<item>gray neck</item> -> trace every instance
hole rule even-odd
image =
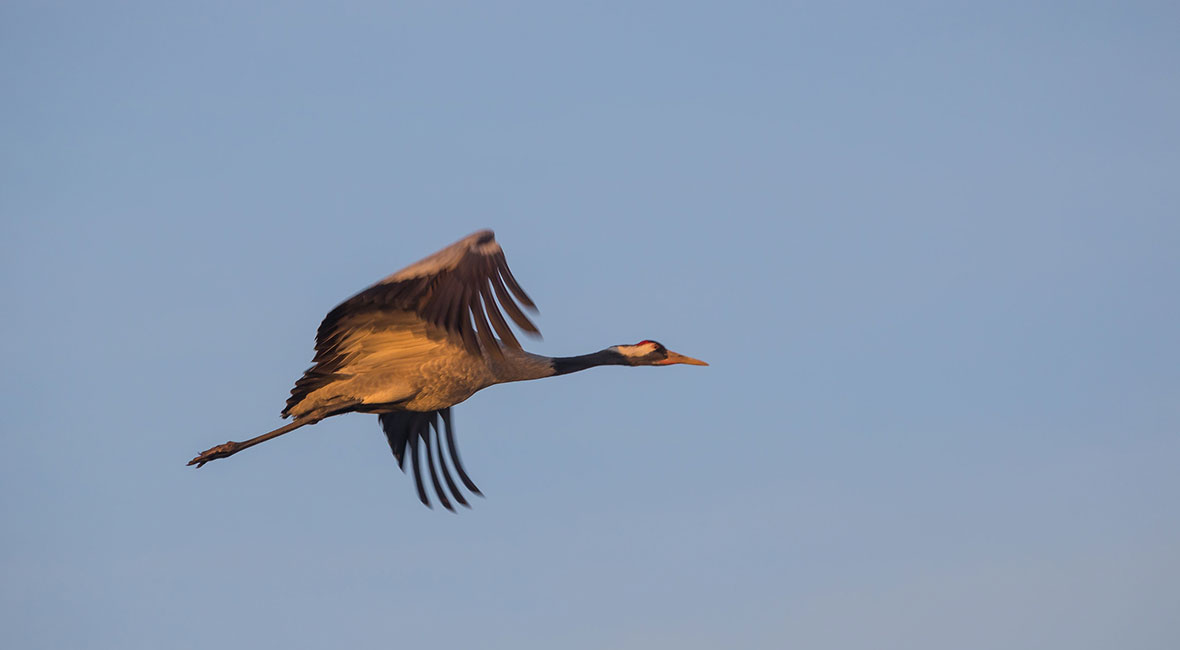
[[[602,365],[631,365],[625,357],[616,351],[610,348],[585,355],[569,357],[549,357],[533,354],[522,350],[504,349],[502,357],[496,358],[488,356],[485,359],[494,378],[493,383],[503,383],[535,379],[571,373]]]
[[[502,356],[496,357],[489,355],[484,357],[495,379],[493,383],[501,383],[537,379],[552,376],[554,372],[552,361],[549,357],[533,354],[522,350],[507,348],[502,348],[503,352]]]

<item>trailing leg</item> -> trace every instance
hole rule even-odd
[[[303,426],[318,422],[319,418],[306,418],[296,420],[284,426],[272,431],[243,442],[237,442],[231,441],[211,448],[203,452],[186,464],[189,466],[196,465],[198,468],[213,460],[228,457],[240,451],[287,433]]]

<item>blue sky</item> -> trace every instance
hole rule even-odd
[[[4,453],[0,455],[0,645],[23,648],[385,648],[393,644],[512,648],[1172,648],[1180,634],[1180,473],[1180,213],[1180,13],[1170,3],[604,3],[585,8],[547,3],[105,3],[6,3],[0,10],[0,258],[5,318],[0,323]],[[370,415],[337,417],[196,471],[183,465],[199,450],[273,429],[290,386],[310,361],[315,327],[331,306],[387,274],[481,227],[495,228],[517,277],[541,307],[539,353],[566,356],[651,337],[712,366],[605,370],[485,390],[454,410],[464,462],[488,497],[458,515],[422,508]]]

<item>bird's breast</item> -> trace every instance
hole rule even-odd
[[[464,401],[479,390],[495,383],[493,376],[484,363],[472,363],[470,357],[459,357],[438,359],[427,363],[424,367],[421,375],[424,379],[415,397],[405,404],[405,409],[418,411],[429,411],[449,407]]]

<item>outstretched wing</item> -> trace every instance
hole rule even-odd
[[[283,413],[285,418],[308,394],[346,375],[346,366],[366,365],[364,357],[376,346],[363,344],[368,337],[393,335],[405,330],[420,338],[426,330],[438,330],[455,337],[470,354],[502,355],[501,344],[516,349],[521,348],[500,308],[525,332],[539,336],[539,330],[525,315],[520,305],[535,310],[535,305],[512,275],[504,255],[491,230],[482,230],[396,273],[345,301],[328,313],[317,331],[314,364],[297,383]]]
[[[342,333],[337,326],[342,320],[361,314],[392,309],[412,311],[425,321],[460,336],[468,350],[475,354],[480,354],[480,345],[494,353],[500,350],[492,332],[493,328],[507,346],[519,349],[520,345],[500,310],[501,306],[522,330],[539,335],[539,330],[525,315],[517,302],[535,310],[535,305],[513,277],[502,249],[491,230],[482,230],[394,274],[336,307],[324,320],[317,335],[317,352],[329,350]]]
[[[443,506],[449,510],[455,511],[440,481],[435,459],[437,450],[437,463],[448,489],[458,503],[468,507],[468,502],[454,481],[449,470],[441,439],[443,430],[438,423],[440,414],[445,428],[450,460],[465,487],[476,495],[483,495],[467,475],[461,463],[454,439],[449,407],[438,411],[425,412],[397,411],[379,415],[379,420],[392,451],[400,467],[405,471],[407,445],[419,498],[424,505],[431,506],[423,483],[421,466],[423,459],[419,450],[420,446],[425,446],[425,462],[428,466],[434,490]]]

